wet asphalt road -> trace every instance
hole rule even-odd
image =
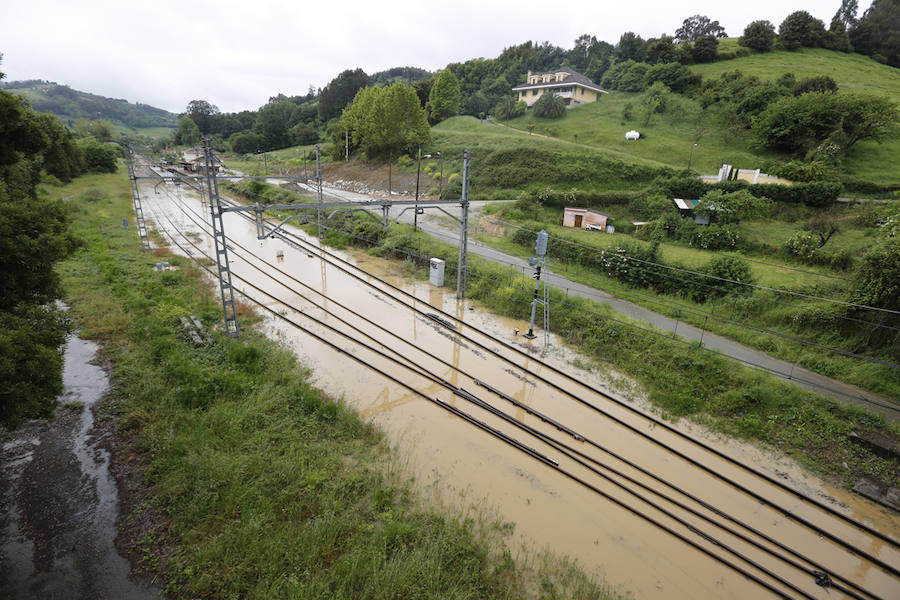
[[[152,599],[161,597],[158,589],[129,578],[130,564],[117,551],[114,545],[119,505],[116,483],[109,471],[109,453],[100,446],[106,433],[94,428],[93,406],[104,396],[110,382],[103,369],[90,363],[97,349],[93,343],[70,336],[65,353],[64,396],[54,419],[27,423],[14,432],[0,434],[0,527],[3,534],[0,549],[0,599]]]

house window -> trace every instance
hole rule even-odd
[[[536,96],[538,95],[538,91],[535,89],[536,90],[532,90],[532,96]]]

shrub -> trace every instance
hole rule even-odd
[[[731,283],[727,281],[714,281],[715,287],[730,290],[741,291],[746,288],[741,284],[751,284],[755,282],[749,263],[741,257],[730,255],[714,256],[703,270],[709,275],[735,282]],[[725,295],[726,291],[711,290],[706,294],[716,296]]]
[[[552,92],[546,92],[540,96],[534,105],[533,109],[535,117],[554,119],[563,117],[566,112],[566,105],[563,98]]]
[[[786,240],[782,246],[783,251],[790,257],[796,258],[806,262],[812,261],[820,246],[817,236],[808,231],[798,231]]]

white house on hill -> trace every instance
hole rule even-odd
[[[587,77],[567,67],[560,67],[554,70],[542,73],[535,73],[528,71],[526,83],[513,87],[512,91],[516,92],[519,100],[525,102],[528,107],[532,106],[542,94],[551,91],[564,99],[566,106],[570,108],[582,104],[597,102],[601,94],[608,94],[608,92],[597,85]]]

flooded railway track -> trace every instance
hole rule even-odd
[[[455,344],[462,342],[514,367],[555,401],[576,402],[581,410],[565,414],[576,417],[577,427],[564,424],[557,411],[539,410],[512,397],[490,382],[403,338],[353,307],[319,291],[230,238],[232,255],[276,286],[267,290],[234,271],[233,276],[255,291],[240,292],[274,316],[304,330],[309,335],[508,444],[690,546],[734,570],[776,596],[818,598],[835,591],[854,598],[889,597],[898,590],[898,548],[894,539],[745,465],[738,464],[703,441],[688,439],[682,432],[581,381],[568,378],[565,373],[484,332],[470,329],[466,321],[437,307],[418,308],[423,302],[389,283],[376,278],[332,252],[325,251],[299,235],[285,232],[291,243],[377,291],[384,298],[416,312],[425,322],[436,309],[445,323],[432,323],[435,328],[451,329]],[[667,455],[661,461],[665,469],[645,467],[599,439],[608,438],[610,425]],[[204,251],[156,207],[157,225],[189,255]],[[470,392],[475,388],[534,417],[534,425],[509,414]],[[181,201],[176,206],[200,231],[205,230],[204,217]],[[433,394],[438,388],[468,402],[470,413]],[[676,471],[699,471],[704,473],[700,486],[692,474],[689,486]],[[277,303],[303,318],[305,325],[270,307]],[[603,427],[586,427],[590,418],[602,420]],[[456,374],[455,381],[437,373],[440,368]],[[297,298],[304,306],[282,300],[284,295]],[[540,367],[521,365],[516,355]],[[465,389],[457,379],[466,379],[473,387]]]

